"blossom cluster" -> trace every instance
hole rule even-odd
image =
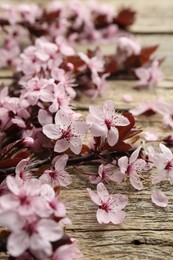
[[[8,253],[16,259],[31,259],[33,255],[37,259],[55,259],[73,259],[71,258],[80,259],[80,254],[77,249],[74,241],[67,237],[65,242],[63,241],[65,236],[63,225],[68,223],[69,221],[66,216],[66,212],[64,204],[57,197],[53,188],[47,183],[43,183],[38,179],[29,177],[27,172],[23,169],[25,161],[21,161],[16,168],[16,176],[8,176],[6,179],[6,184],[7,188],[3,195],[0,198],[0,225],[6,227],[10,232],[7,243],[7,247]]]
[[[64,3],[57,1],[53,1],[46,6],[42,6],[35,4],[28,4],[24,3],[16,6],[4,3],[0,5],[2,18],[0,24],[3,26],[10,24],[13,28],[17,27],[21,27],[25,29],[27,33],[36,37],[45,35],[52,40],[60,35],[72,42],[76,41],[81,42],[103,41],[113,39],[118,35],[124,33],[125,35],[125,31],[135,20],[135,12],[130,9],[123,9],[119,11],[112,6],[107,4],[99,4],[96,2],[84,3],[78,0],[75,0]]]
[[[150,134],[146,134],[141,144],[137,143],[141,129],[136,127],[134,115],[152,113],[156,111],[163,115],[165,126],[172,126],[172,106],[160,101],[156,104],[145,104],[128,112],[119,113],[112,100],[108,100],[101,106],[90,105],[86,118],[72,108],[72,99],[80,97],[83,92],[93,98],[104,93],[106,85],[106,79],[122,76],[136,76],[140,79],[135,87],[147,86],[151,87],[163,77],[159,67],[162,60],[150,57],[158,46],[142,47],[135,37],[126,30],[134,22],[134,12],[127,8],[118,12],[108,5],[86,4],[76,1],[63,4],[55,1],[44,8],[34,4],[30,5],[22,4],[14,7],[6,4],[1,4],[0,29],[6,37],[0,50],[0,67],[14,68],[14,82],[9,86],[4,86],[0,91],[0,211],[0,225],[8,229],[6,236],[7,241],[6,248],[9,255],[14,259],[74,260],[81,259],[82,255],[76,246],[76,242],[65,233],[64,226],[71,223],[66,216],[66,209],[60,198],[60,189],[66,187],[72,183],[72,175],[77,171],[87,177],[90,185],[87,189],[88,195],[98,207],[96,217],[100,224],[109,223],[122,224],[126,217],[125,208],[128,203],[128,198],[126,194],[110,193],[108,185],[111,181],[118,186],[126,181],[132,190],[140,192],[144,187],[142,174],[154,168],[158,171],[151,181],[154,186],[167,179],[173,185],[172,173],[173,169],[173,154],[163,143],[156,148],[148,146],[147,139],[152,140]],[[104,55],[99,48],[85,53],[76,51],[73,46],[74,42],[104,42],[104,39],[112,40],[117,47],[113,55]],[[153,188],[151,194],[152,202],[161,207],[165,207],[169,204],[166,195],[158,189]],[[31,40],[32,44],[21,50],[20,42],[23,37]],[[87,164],[95,164],[94,169],[90,173],[86,169]],[[170,144],[173,143],[173,138],[170,136],[162,140]]]

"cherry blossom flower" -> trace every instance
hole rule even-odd
[[[24,3],[17,6],[17,11],[19,15],[20,15],[22,20],[29,22],[31,24],[33,24],[36,20],[37,18],[38,20],[42,13],[42,12],[41,8],[37,5],[35,4],[31,4],[31,3],[29,4],[31,5],[25,4]]]
[[[0,63],[0,68],[5,68],[9,66],[13,66],[16,65],[16,61],[18,56],[19,56],[20,52],[20,49],[17,42],[15,40],[11,39],[7,40],[9,41],[6,41],[4,46],[0,50],[0,54],[1,58]]]
[[[11,193],[9,193],[5,195],[0,198],[0,203],[3,208],[7,210],[12,209],[16,209],[19,214],[23,216],[32,215],[35,211],[36,213],[39,204],[40,198],[39,196],[41,184],[39,180],[37,179],[31,178],[33,179],[27,179],[26,181],[22,181],[22,179],[16,178],[11,176],[7,176],[6,181],[7,186]]]
[[[89,127],[85,122],[81,122],[73,119],[70,115],[68,115],[61,110],[60,110],[56,113],[55,118],[55,124],[50,124],[43,126],[43,132],[47,137],[57,141],[56,142],[54,147],[54,151],[60,153],[67,150],[69,147],[74,154],[79,154],[81,150],[82,146],[82,142],[81,137],[85,135]]]
[[[9,236],[7,243],[7,247],[9,254],[15,257],[19,256],[23,253],[28,249],[34,252],[36,251],[40,251],[44,252],[45,256],[49,257],[52,253],[52,246],[50,242],[53,242],[61,238],[63,234],[63,230],[54,220],[50,219],[40,219],[34,216],[31,216],[25,219],[16,212],[6,211],[0,215],[0,224],[10,229],[11,233]]]
[[[142,139],[143,137],[145,141],[157,141],[158,139],[158,134],[156,130],[157,129],[151,128],[149,129],[147,129],[147,130],[143,132],[142,137]]]
[[[133,38],[123,37],[119,37],[117,40],[117,60],[119,64],[121,64],[129,57],[133,55],[139,55],[141,51],[141,47],[137,41]]]
[[[139,177],[138,172],[141,172],[144,168],[146,163],[145,162],[143,159],[138,159],[139,154],[141,149],[141,147],[138,147],[131,155],[129,159],[127,156],[125,156],[121,157],[118,161],[118,165],[120,168],[120,172],[116,172],[115,176],[114,174],[114,180],[116,176],[117,183],[118,181],[119,183],[127,176],[129,176],[130,182],[133,187],[138,190],[141,190],[143,187],[143,185]]]
[[[70,244],[63,245],[57,248],[52,257],[52,260],[81,260],[83,257],[82,253],[79,250],[76,245],[75,241],[71,241],[73,242]]]
[[[100,136],[104,138],[107,138],[108,143],[111,147],[117,143],[119,137],[119,133],[117,128],[115,127],[120,126],[125,126],[129,124],[129,120],[125,117],[115,112],[114,106],[113,102],[110,100],[106,102],[102,108],[100,107],[89,106],[90,113],[87,118],[88,123],[92,123],[91,128],[91,134],[94,136]]]
[[[151,159],[157,169],[157,172],[156,176],[153,177],[152,182],[153,184],[157,184],[164,180],[164,179],[168,179],[171,185],[173,185],[173,155],[170,149],[165,146],[164,144],[160,144],[160,149],[162,153],[157,153],[153,154],[153,155]]]
[[[40,211],[39,214],[43,217],[48,217],[53,214],[56,217],[60,218],[64,218],[66,214],[66,210],[64,205],[61,201],[57,200],[55,191],[54,190],[51,186],[47,184],[43,184],[41,187],[40,195],[41,197],[44,201],[42,205],[43,205],[43,210],[41,213],[41,206],[39,210]]]
[[[21,97],[26,98],[27,98],[30,104],[32,105],[36,105],[38,102],[40,100],[44,102],[49,102],[52,100],[53,94],[53,87],[54,89],[53,81],[52,79],[46,80],[48,79],[40,79],[36,77],[28,81],[23,85],[24,87],[24,91],[23,89]]]
[[[100,182],[108,181],[109,180],[113,180],[113,178],[114,174],[112,172],[114,169],[116,167],[110,164],[106,164],[106,165],[101,164],[98,169],[98,171],[97,175],[89,176],[89,179],[90,183],[97,184]]]
[[[147,86],[151,87],[156,85],[159,81],[163,80],[163,74],[160,69],[159,66],[160,65],[159,61],[155,59],[151,64],[151,65],[145,68],[146,67],[143,67],[135,69],[135,72],[136,76],[141,80],[137,83],[136,87]]]
[[[151,198],[153,203],[160,207],[167,207],[168,205],[168,200],[166,196],[162,191],[158,190],[157,191],[156,189],[152,191]]]
[[[52,169],[46,170],[45,170],[43,174],[40,178],[40,179],[42,183],[46,183],[51,184],[52,187],[61,186],[65,187],[70,184],[71,184],[72,181],[70,176],[65,169],[68,160],[68,156],[66,155],[61,155],[63,156],[59,156],[55,157],[52,163],[54,166],[50,168]]]
[[[157,103],[157,109],[158,113],[162,115],[162,119],[164,127],[173,129],[173,103],[172,99],[169,103],[167,101],[161,100]]]
[[[156,102],[142,102],[144,103],[140,103],[137,107],[130,109],[130,111],[134,116],[138,116],[144,114],[144,115],[148,115],[148,116],[156,113],[157,111],[157,107]]]
[[[114,224],[120,224],[124,221],[125,215],[125,214],[122,210],[126,205],[128,200],[127,196],[119,194],[116,194],[110,195],[107,190],[104,184],[100,182],[97,186],[97,193],[96,193],[89,188],[87,188],[89,195],[95,204],[96,203],[99,207],[96,214],[97,218],[97,219],[100,224],[112,222]]]

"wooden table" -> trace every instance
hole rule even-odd
[[[139,192],[134,192],[130,185],[126,183],[121,186],[115,184],[111,186],[112,190],[125,193],[129,196],[129,203],[126,208],[127,216],[126,220],[121,226],[109,225],[98,225],[95,215],[96,211],[96,207],[91,201],[86,191],[89,182],[84,178],[76,173],[73,177],[73,185],[63,191],[62,195],[68,210],[68,215],[72,221],[72,226],[66,231],[78,240],[78,245],[84,255],[84,260],[106,260],[122,259],[126,260],[145,259],[173,259],[173,189],[168,184],[162,185],[162,189],[169,198],[169,207],[165,209],[161,209],[154,206],[150,200],[150,195],[151,187],[149,178],[146,177],[143,190]],[[118,8],[123,5],[136,9],[137,13],[137,20],[132,30],[138,37],[142,44],[146,44],[150,45],[157,44],[161,44],[156,56],[167,57],[162,67],[164,72],[165,78],[154,91],[137,91],[132,88],[136,82],[132,81],[123,80],[108,82],[108,87],[103,97],[95,99],[95,104],[103,104],[104,100],[112,98],[119,109],[129,109],[146,100],[151,101],[160,96],[164,96],[167,101],[173,99],[173,0],[128,0],[124,1],[118,0],[106,0]],[[137,125],[143,126],[141,128],[155,127],[161,135],[166,132],[162,127],[161,117],[157,115],[149,118],[142,116],[137,118]],[[90,103],[89,99],[83,98],[81,102],[75,104],[80,111],[87,110]],[[129,104],[122,102],[122,96],[125,93],[129,93],[134,97],[134,102]],[[0,72],[1,81],[6,82],[10,80],[5,78],[11,73],[7,71]],[[108,46],[103,46],[104,53],[113,51],[113,45]],[[37,0],[36,2],[46,3],[46,0]],[[8,259],[3,254],[0,259]],[[28,2],[16,0],[10,2]],[[79,46],[79,49],[86,49],[86,47]],[[99,1],[99,3],[105,0]]]

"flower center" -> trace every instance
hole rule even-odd
[[[67,130],[63,130],[62,128],[62,134],[61,138],[63,139],[67,139],[69,141],[73,136],[72,132],[71,134],[71,130],[69,127]]]
[[[169,171],[173,169],[173,160],[169,161],[168,161],[166,165],[165,170],[168,170]]]
[[[25,194],[21,194],[19,199],[20,199],[21,206],[22,205],[30,205],[30,198]]]
[[[108,119],[105,119],[105,123],[108,129],[110,130],[110,129],[112,125],[112,120]]]
[[[110,209],[108,203],[102,202],[102,205],[99,206],[100,209],[105,210],[108,214],[108,212]]]

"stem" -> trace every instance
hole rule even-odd
[[[81,156],[74,158],[70,158],[67,163],[67,166],[74,166],[74,165],[86,162],[90,165],[92,161],[100,159],[100,155],[98,152],[92,152],[92,153],[85,156]],[[126,155],[126,156],[131,154],[133,151],[132,149],[131,151],[125,152],[120,152],[114,151],[108,152],[104,154],[101,155],[102,157],[103,158],[108,161],[108,157],[118,156],[120,157]],[[52,159],[49,156],[48,158],[37,163],[32,165],[32,168],[38,168],[42,166],[47,164],[51,164]],[[15,167],[10,167],[12,168],[0,169],[0,174],[14,174],[15,170]]]

